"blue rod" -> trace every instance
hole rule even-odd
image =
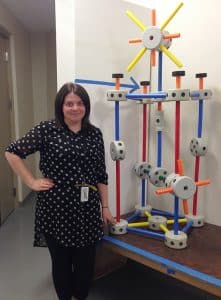
[[[179,220],[179,199],[176,195],[174,198],[174,234],[177,235],[178,235],[179,227],[178,218]]]
[[[163,97],[163,99],[167,97],[169,95],[165,92],[159,92],[157,93],[138,94],[126,94],[126,98],[129,99],[135,100],[140,99],[146,99],[150,98],[150,99],[152,98],[159,99],[157,98],[162,99]]]
[[[157,167],[161,167],[162,165],[162,133],[161,131],[157,131]],[[158,58],[158,92],[162,91],[162,74],[163,58],[162,51],[159,51]]]
[[[161,211],[153,209],[151,210],[151,214],[156,215],[162,215],[162,216],[174,218],[174,214],[172,213]],[[183,218],[186,216],[183,215],[179,215],[179,218]]]
[[[156,238],[164,239],[165,238],[165,234],[153,232],[151,231],[139,229],[135,228],[127,227],[127,231],[134,232],[136,233],[145,235],[150,236]]]
[[[162,70],[163,60],[162,51],[157,52],[159,53],[158,58],[158,91],[162,91]]]
[[[77,79],[74,80],[75,83],[90,84],[100,85],[111,86],[115,86],[116,84],[116,82],[97,81],[93,80]],[[121,83],[120,86],[123,87],[127,88],[131,88],[130,93],[131,93],[136,90],[139,89],[139,85],[131,75],[130,79],[132,82],[132,84],[125,84]]]
[[[145,189],[146,183],[145,179],[142,179],[142,185],[141,194],[142,204],[141,202],[143,208],[145,205]]]
[[[182,228],[182,232],[187,233],[190,228],[192,227],[193,223],[193,221],[191,221],[187,222],[187,224]]]
[[[203,119],[203,100],[199,100],[199,106],[198,121],[198,138],[201,138],[202,137],[202,133]]]
[[[162,163],[162,131],[158,131],[157,134],[157,167],[161,167]]]
[[[119,101],[115,101],[115,140],[118,141],[119,141],[120,134],[119,123],[120,123],[119,120]]]
[[[136,212],[125,220],[129,221],[127,222],[130,222],[134,220],[138,217],[140,216],[140,212]]]

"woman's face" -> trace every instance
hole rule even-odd
[[[85,115],[86,110],[83,102],[80,97],[76,95],[72,92],[71,92],[64,97],[63,107],[63,111],[64,119],[65,123],[69,124],[73,123],[71,124],[81,123],[82,120]]]

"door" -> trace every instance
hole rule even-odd
[[[13,182],[13,175],[11,170],[6,160],[4,155],[5,147],[10,143],[11,139],[11,102],[9,94],[9,41],[7,38],[0,36],[0,125],[0,187],[0,224],[2,224],[9,214],[13,211],[15,206]]]

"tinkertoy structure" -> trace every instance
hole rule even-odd
[[[115,140],[111,142],[110,149],[111,157],[116,163],[116,224],[109,227],[112,234],[124,234],[130,231],[156,238],[162,239],[169,248],[181,249],[187,247],[187,232],[192,227],[199,227],[204,225],[204,217],[197,215],[197,191],[199,186],[207,185],[211,182],[208,179],[199,181],[200,156],[204,156],[207,151],[207,147],[206,140],[202,137],[203,115],[203,110],[204,100],[210,99],[212,95],[211,90],[205,89],[203,79],[208,75],[205,73],[199,73],[195,75],[199,80],[199,89],[194,91],[181,88],[181,78],[185,75],[185,71],[173,71],[171,76],[175,77],[176,83],[176,88],[163,92],[162,85],[162,77],[163,53],[179,67],[182,67],[182,63],[168,50],[172,44],[172,39],[180,37],[180,33],[172,34],[164,30],[168,24],[182,7],[183,3],[180,3],[172,13],[160,27],[156,27],[156,11],[152,9],[151,20],[151,26],[147,27],[131,12],[127,11],[126,13],[131,19],[143,32],[143,38],[130,40],[129,43],[143,43],[143,46],[136,56],[128,66],[127,70],[131,71],[147,50],[151,51],[151,67],[156,66],[156,52],[158,52],[158,92],[149,92],[150,81],[141,81],[142,93],[127,93],[127,91],[120,89],[120,79],[123,78],[123,74],[113,74],[112,76],[115,80],[115,89],[107,91],[107,100],[115,102]],[[120,161],[126,158],[126,148],[123,142],[120,138],[120,102],[133,100],[143,106],[142,152],[142,161],[135,164],[134,171],[141,180],[141,199],[140,204],[136,206],[136,212],[131,216],[125,220],[120,218],[121,189],[120,176]],[[195,159],[195,174],[194,179],[184,175],[183,164],[180,158],[180,113],[182,101],[198,101],[199,105],[198,122],[198,132],[197,137],[192,138],[190,145],[190,150]],[[174,173],[169,174],[167,170],[162,167],[162,133],[164,125],[163,105],[170,101],[174,101],[175,105],[175,120]],[[155,114],[155,122],[157,134],[157,167],[147,161],[147,110],[149,105],[157,106]],[[147,180],[159,189],[155,190],[157,195],[168,193],[174,194],[174,214],[161,211],[155,210],[148,204],[148,184]],[[194,196],[192,213],[189,212],[187,200]],[[179,216],[179,200],[182,200],[184,216]],[[186,224],[182,229],[180,224]],[[173,226],[171,231],[167,226]]]

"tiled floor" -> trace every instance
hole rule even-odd
[[[25,203],[14,212],[0,228],[0,300],[57,300],[52,283],[50,269],[50,259],[46,248],[35,248],[32,246],[33,232],[34,208],[35,202],[33,197],[25,201]],[[212,300],[219,299],[175,280],[130,261],[125,266],[102,279],[97,280],[93,285],[88,300],[132,300],[141,299],[156,300],[160,299],[171,300],[191,300]]]

